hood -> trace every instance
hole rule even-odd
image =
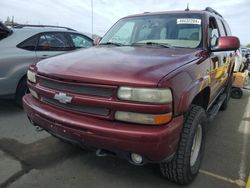
[[[85,49],[62,55],[41,61],[37,64],[37,71],[41,74],[46,76],[55,77],[89,83],[93,83],[113,85],[140,86],[149,86],[153,87],[157,85],[160,79],[181,66],[197,59],[200,52],[200,50],[194,49],[169,48],[149,47],[128,47],[130,46],[116,47],[98,46],[87,49]]]

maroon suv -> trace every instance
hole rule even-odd
[[[231,36],[231,32],[226,22],[219,13],[209,7],[202,11],[184,11],[149,13],[129,16],[121,19],[112,27],[102,39],[98,46],[70,53],[45,60],[30,68],[27,74],[30,93],[23,98],[23,105],[31,122],[57,137],[95,150],[98,156],[115,155],[128,159],[132,164],[141,165],[148,162],[159,162],[162,174],[172,181],[182,184],[190,183],[198,172],[204,150],[205,136],[205,126],[207,122],[213,119],[219,110],[225,110],[228,103],[232,81],[233,51],[240,47],[238,38]]]

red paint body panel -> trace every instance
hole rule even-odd
[[[169,124],[160,126],[146,126],[117,122],[111,122],[106,120],[79,115],[55,108],[45,104],[35,99],[30,95],[26,95],[23,99],[23,106],[28,115],[35,123],[53,134],[59,134],[65,137],[72,138],[72,137],[76,140],[85,142],[99,148],[115,151],[125,151],[129,153],[137,153],[152,161],[160,161],[171,155],[176,151],[182,127],[183,117],[181,116],[174,118]]]
[[[109,85],[122,85],[133,86],[156,87],[160,79],[172,71],[198,58],[197,55],[201,51],[196,49],[176,49],[144,47],[103,47],[95,47],[70,53],[44,60],[38,63],[37,66],[38,73],[55,77],[61,78],[62,74],[64,79],[88,83],[95,83]]]

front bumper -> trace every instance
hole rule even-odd
[[[133,153],[141,154],[145,160],[155,162],[165,160],[174,154],[177,148],[183,123],[183,116],[176,117],[171,122],[166,125],[156,126],[149,126],[126,123],[95,118],[77,114],[68,112],[43,103],[28,94],[23,99],[23,107],[30,119],[37,125],[54,135],[75,141],[84,145],[90,145],[96,148],[107,150],[112,152]]]

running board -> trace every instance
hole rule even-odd
[[[208,122],[209,122],[213,121],[220,109],[223,103],[227,96],[226,93],[223,93],[217,100],[215,104],[208,110],[207,114],[208,118]]]

